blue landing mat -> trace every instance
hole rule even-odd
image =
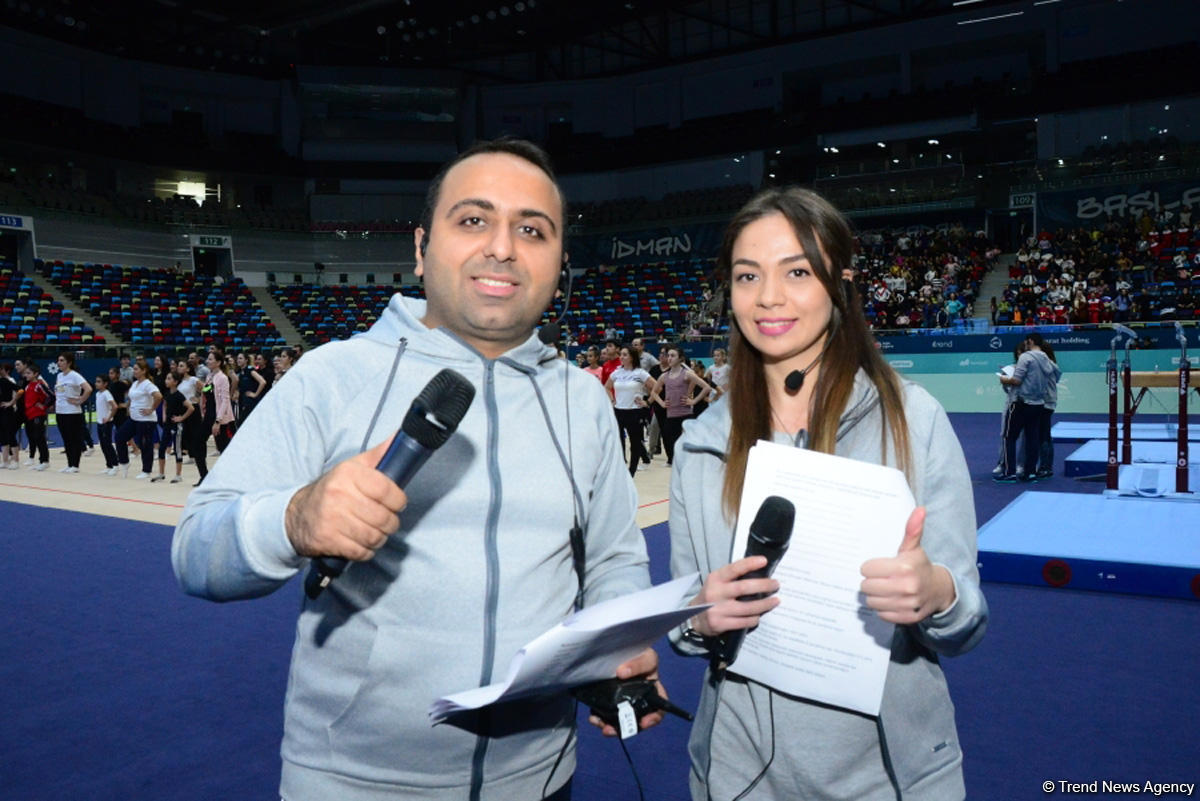
[[[1099,494],[1026,492],[1006,507],[979,530],[979,565],[983,580],[1189,599],[1200,599],[1200,503],[1162,499],[1122,498],[1107,499]]]
[[[1094,439],[1108,439],[1108,422],[1087,422],[1063,421],[1052,424],[1051,437],[1056,441],[1082,441]],[[1134,440],[1176,440],[1178,427],[1175,423],[1175,415],[1171,415],[1172,419],[1170,423],[1160,422],[1131,423],[1131,435]],[[1200,441],[1200,424],[1189,415],[1189,423],[1188,440],[1194,442]],[[1118,422],[1118,440],[1123,439],[1123,425]]]
[[[1063,474],[1068,477],[1091,476],[1105,474],[1108,455],[1108,443],[1106,439],[1094,439],[1087,442],[1067,456],[1064,462]],[[1135,440],[1132,443],[1132,464],[1150,464],[1175,465],[1177,445],[1175,441]],[[1118,459],[1121,453],[1118,449]]]

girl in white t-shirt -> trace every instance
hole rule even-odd
[[[708,371],[708,381],[713,386],[713,391],[708,399],[710,403],[715,401],[725,393],[728,384],[730,367],[727,360],[727,352],[721,348],[713,349],[713,362]]]
[[[100,375],[95,378],[96,391],[95,395],[97,432],[102,452],[105,458],[106,468],[103,472],[108,475],[116,475],[118,468],[118,462],[113,443],[113,436],[114,418],[117,407],[114,397],[108,387],[108,376]]]
[[[139,357],[133,368],[134,380],[128,392],[129,414],[135,429],[135,440],[140,451],[142,470],[135,478],[144,479],[151,477],[153,469],[154,449],[154,435],[157,424],[156,408],[162,400],[161,392],[150,378],[150,368],[145,359]]]
[[[644,410],[646,406],[645,397],[654,390],[656,383],[646,370],[640,368],[640,355],[627,345],[619,350],[620,367],[613,371],[606,382],[606,386],[614,400],[614,408],[618,423],[630,443],[629,470],[631,476],[636,473],[637,465],[644,455],[643,434]]]
[[[57,363],[59,371],[55,385],[55,406],[56,422],[63,440],[68,462],[68,466],[60,469],[60,473],[78,473],[80,457],[83,450],[83,437],[84,421],[82,406],[92,392],[92,386],[74,369],[75,363],[74,355],[69,352],[63,352],[58,356]]]

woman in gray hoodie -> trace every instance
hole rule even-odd
[[[752,789],[756,799],[962,799],[965,794],[953,708],[938,659],[970,650],[982,637],[988,613],[976,570],[976,533],[971,485],[962,451],[942,407],[922,388],[901,379],[879,355],[854,290],[840,279],[851,263],[853,239],[844,217],[817,194],[801,189],[770,189],[750,201],[729,224],[717,265],[730,281],[732,369],[727,393],[702,417],[686,424],[672,476],[670,520],[673,575],[699,570],[706,577],[693,601],[714,604],[672,634],[672,644],[683,654],[712,657],[725,633],[752,627],[777,604],[775,579],[746,579],[745,573],[763,567],[764,557],[737,558],[730,552],[750,446],[761,438],[871,463],[897,466],[906,473],[918,507],[909,519],[900,552],[864,562],[861,590],[869,608],[895,626],[880,713],[871,716],[795,697],[714,664],[708,671],[690,741],[692,797],[698,801],[739,798]],[[755,593],[768,593],[760,600],[740,600]]]

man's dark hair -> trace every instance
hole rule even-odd
[[[477,142],[444,165],[431,181],[426,194],[425,204],[420,217],[420,225],[424,232],[420,248],[423,255],[430,235],[434,212],[440,197],[441,188],[445,177],[451,169],[463,161],[474,156],[484,154],[508,154],[524,160],[537,167],[546,174],[558,193],[562,204],[561,213],[563,229],[561,238],[565,249],[567,204],[565,195],[557,180],[549,155],[537,145],[529,141],[510,137],[503,137],[493,140],[482,140]]]

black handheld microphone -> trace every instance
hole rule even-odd
[[[377,466],[378,470],[388,476],[402,489],[436,449],[443,445],[455,431],[473,400],[476,388],[459,373],[447,368],[435,375],[413,401],[392,443]],[[348,563],[346,559],[326,556],[314,558],[312,567],[305,581],[305,592],[310,599],[315,599],[332,580],[341,575]]]
[[[770,576],[787,549],[795,520],[795,508],[792,502],[780,496],[769,496],[762,503],[750,527],[745,557],[761,555],[767,557],[768,564],[763,568],[744,574],[743,579],[765,578]],[[746,629],[729,632],[723,639],[719,659],[727,666],[733,662],[744,638]],[[738,601],[751,601],[765,598],[765,594],[739,596]]]

